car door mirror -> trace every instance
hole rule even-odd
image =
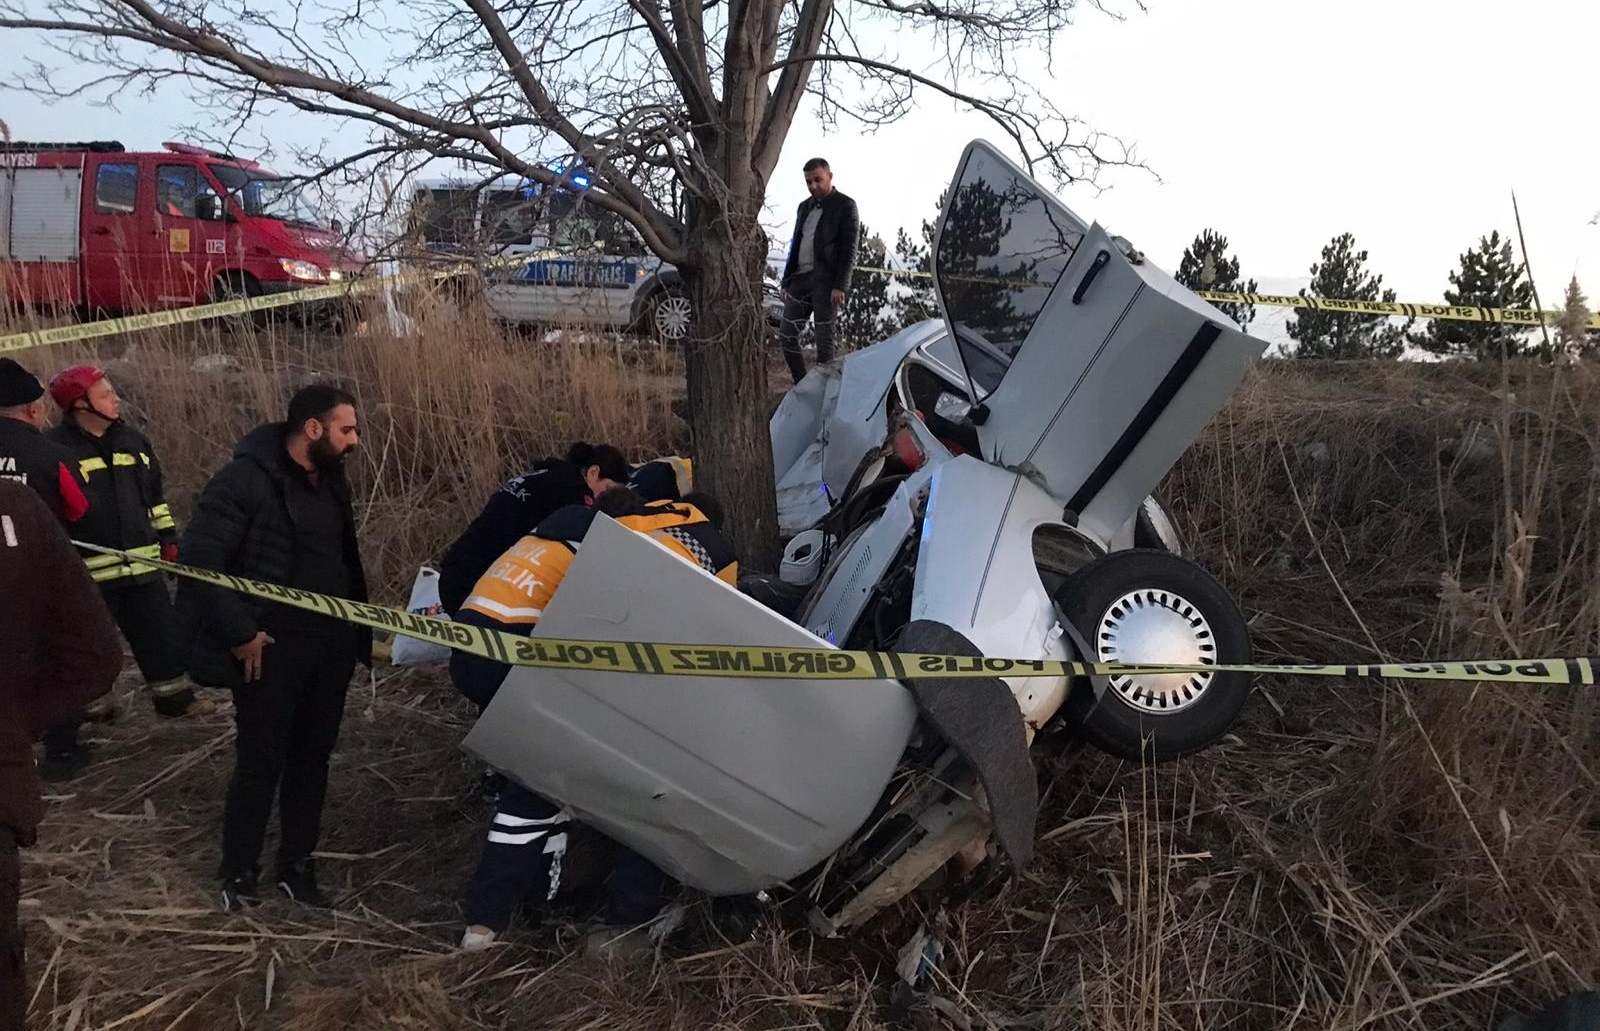
[[[214,194],[203,193],[196,200],[196,217],[201,220],[215,222],[222,221],[224,217],[224,211],[221,198]]]

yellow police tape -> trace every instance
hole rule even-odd
[[[1136,664],[1116,662],[1072,662],[810,648],[532,638],[133,555],[127,552],[74,541],[80,548],[156,568],[259,598],[326,615],[339,620],[434,643],[494,661],[518,666],[676,676],[811,680],[1030,678],[1212,672],[1227,672],[1557,685],[1595,685],[1597,659],[1561,658],[1340,665],[1216,664]]]
[[[562,257],[558,251],[497,258],[481,265],[463,265],[440,271],[410,272],[257,297],[231,300],[0,336],[0,353],[253,313],[282,307],[361,296],[407,282],[439,280],[472,269],[497,269]],[[1195,290],[1196,295],[1213,302],[1240,303],[1343,313],[1534,326],[1559,320],[1563,312],[1415,302],[1388,302]],[[931,278],[931,272],[859,266],[854,271],[909,278]],[[1054,286],[1050,282],[993,280],[970,280],[1033,287]],[[1600,330],[1600,313],[1589,316],[1587,326]]]
[[[0,335],[0,353],[48,345],[65,343],[241,315],[284,307],[357,297],[408,283],[436,281],[469,271],[502,269],[557,257],[556,252],[549,251],[498,258],[480,265],[456,264],[441,270],[407,271],[384,277],[376,277],[288,291],[283,293],[230,300],[43,329]]]
[[[1534,326],[1544,323],[1553,324],[1565,314],[1561,311],[1524,309],[1414,302],[1393,302],[1247,293],[1207,290],[1193,290],[1197,296],[1215,303],[1237,303],[1353,314]],[[858,266],[854,271],[908,278],[931,278],[931,273],[918,270],[902,270]],[[965,281],[1029,287],[1053,287],[1055,283],[1042,281],[1010,281],[999,279],[974,279],[970,277],[956,277]],[[1587,317],[1587,326],[1600,330],[1600,312]]]

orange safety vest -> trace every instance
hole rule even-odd
[[[523,537],[499,557],[476,583],[460,610],[473,612],[505,625],[536,625],[566,573],[581,541],[539,536],[535,533]],[[649,507],[663,509],[658,513],[619,517],[616,522],[651,539],[672,553],[730,585],[737,585],[737,563],[727,542],[698,509],[691,505],[671,501],[657,503]],[[551,529],[541,526],[547,532],[559,532],[559,526]],[[585,519],[581,529],[586,532],[588,523]]]

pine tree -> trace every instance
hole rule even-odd
[[[1255,280],[1241,281],[1239,258],[1228,256],[1228,239],[1212,229],[1205,229],[1184,252],[1175,278],[1188,289],[1246,293],[1257,293],[1258,285]],[[1247,303],[1233,302],[1213,302],[1215,306],[1246,329],[1255,317],[1255,306]]]
[[[1562,309],[1563,313],[1557,321],[1554,345],[1558,355],[1581,359],[1593,358],[1600,354],[1600,331],[1588,329],[1589,311],[1586,298],[1574,276],[1567,287]]]
[[[1502,241],[1497,230],[1481,240],[1476,248],[1460,256],[1460,268],[1448,276],[1453,288],[1444,292],[1447,304],[1489,307],[1531,308],[1533,303],[1533,291],[1524,266],[1514,258],[1510,240]],[[1411,335],[1411,342],[1435,354],[1489,361],[1531,353],[1529,332],[1526,328],[1494,323],[1478,323],[1448,320],[1431,320],[1423,332]]]
[[[920,275],[895,277],[895,286],[891,293],[888,328],[894,331],[927,319],[942,317],[931,276],[932,268],[932,241],[946,196],[942,191],[938,199],[933,218],[921,222],[918,237],[912,237],[903,227],[898,231],[894,255],[895,269],[916,272]]]
[[[1402,353],[1410,320],[1403,326],[1392,325],[1386,316],[1309,310],[1301,310],[1287,322],[1287,332],[1297,342],[1294,357],[1338,359],[1396,357]],[[1367,251],[1356,251],[1353,234],[1345,233],[1333,239],[1321,252],[1321,260],[1311,266],[1312,283],[1300,292],[1301,297],[1393,302],[1396,298],[1395,291],[1382,289],[1382,277],[1366,271]]]
[[[851,285],[844,304],[835,317],[835,334],[836,350],[841,353],[870,345],[884,338],[891,330],[886,331],[889,283],[890,277],[882,272],[862,271],[867,268],[881,269],[886,267],[887,250],[883,241],[862,222],[856,262],[857,268],[851,278]]]

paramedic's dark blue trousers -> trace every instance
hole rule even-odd
[[[504,932],[520,902],[539,908],[552,901],[559,891],[570,826],[570,815],[544,798],[510,782],[500,794],[483,853],[466,896],[466,923]],[[650,921],[664,907],[671,885],[670,879],[649,861],[620,845],[615,855],[605,924],[634,927]]]

